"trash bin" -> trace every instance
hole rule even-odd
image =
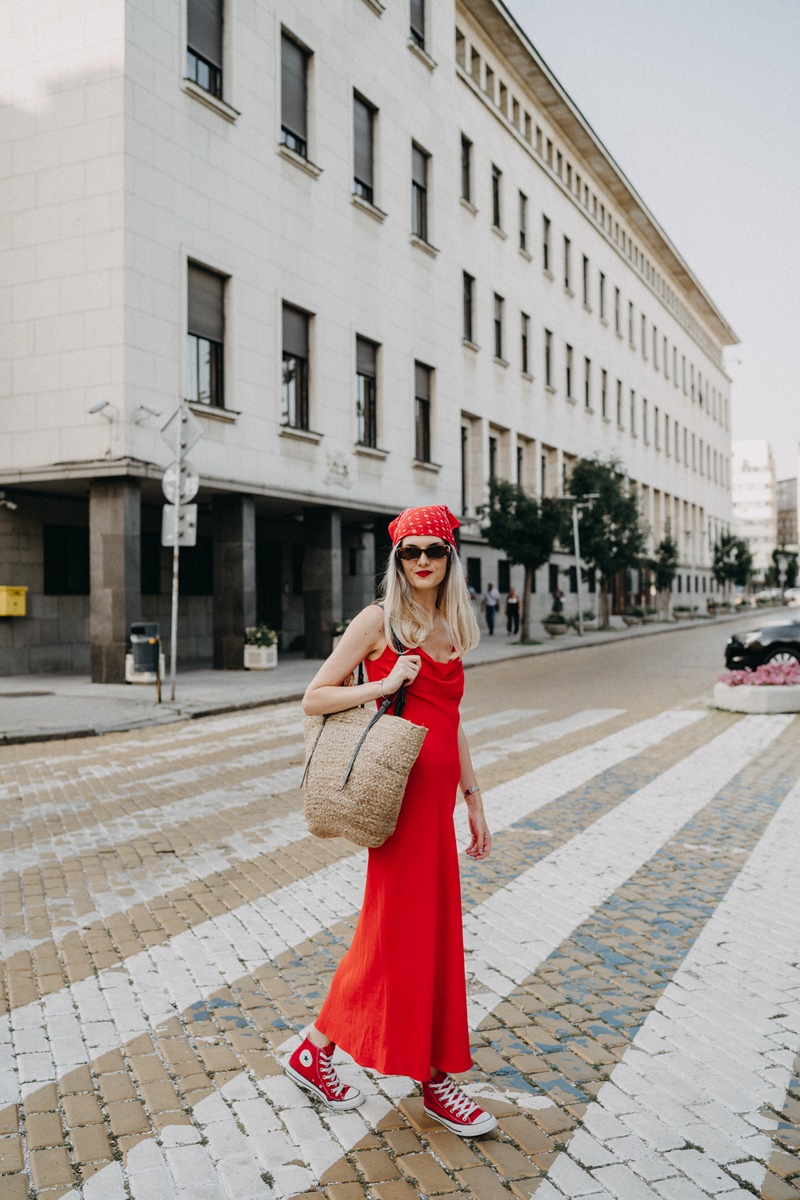
[[[130,625],[130,637],[133,659],[133,670],[135,674],[144,673],[155,675],[158,670],[158,658],[160,646],[159,637],[159,623],[138,623]]]

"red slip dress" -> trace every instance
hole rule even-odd
[[[465,688],[462,660],[438,662],[421,649],[414,650],[422,659],[419,674],[407,690],[403,717],[428,729],[420,754],[410,773],[396,829],[383,845],[369,851],[364,899],[352,944],[340,963],[315,1027],[366,1068],[428,1080],[431,1066],[452,1074],[467,1071],[472,1065],[468,1032],[460,880],[453,816],[460,773],[458,746],[459,706]],[[373,682],[387,676],[396,662],[396,652],[388,646],[376,660],[366,662],[367,677]]]

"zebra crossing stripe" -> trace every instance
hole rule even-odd
[[[597,709],[582,711],[554,721],[545,723],[503,739],[483,744],[471,753],[473,766],[478,769],[504,759],[511,754],[521,753],[553,740],[623,715],[625,710],[617,709]]]

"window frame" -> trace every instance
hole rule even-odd
[[[431,450],[432,441],[431,418],[431,409],[433,373],[433,368],[415,359],[414,366],[415,418],[415,461],[428,464],[432,463]],[[417,394],[419,390],[417,383],[419,370],[423,370],[427,377],[427,397],[422,397]]]
[[[463,333],[463,340],[475,345],[474,326],[475,277],[464,270],[462,274]]]
[[[360,334],[356,334],[356,444],[363,447],[378,449],[378,361],[380,344]],[[359,342],[370,349],[373,355],[372,374],[367,373],[359,369]]]
[[[412,222],[411,233],[422,241],[429,245],[428,195],[429,191],[429,168],[431,155],[421,146],[416,141],[412,140]],[[416,165],[418,161],[422,162],[424,169],[424,181],[420,182],[416,177]],[[419,160],[414,157],[419,154]]]
[[[281,306],[282,325],[281,332],[281,427],[310,432],[310,407],[311,373],[310,369],[311,349],[311,324],[312,314],[298,306],[283,299]],[[286,350],[285,330],[283,320],[287,309],[302,317],[305,323],[306,355]],[[291,361],[295,366],[291,378],[287,377],[287,365]],[[294,383],[293,389],[289,389],[289,383]]]
[[[354,88],[353,95],[353,137],[354,141],[353,166],[353,194],[373,205],[375,204],[375,122],[378,110],[361,92]],[[367,151],[367,156],[369,160],[369,182],[360,179],[358,173],[359,149],[359,127],[357,113],[359,105],[367,115],[368,144]]]
[[[461,136],[461,199],[469,204],[473,204],[472,174],[473,162],[472,157],[473,143],[462,131]]]
[[[286,28],[281,28],[281,64],[280,143],[292,152],[305,159],[309,158],[308,148],[309,136],[309,69],[312,52]],[[302,76],[303,92],[302,100],[304,129],[302,135],[298,130],[294,130],[287,122],[285,78],[286,67],[283,48],[290,44],[300,55],[303,62],[303,72]]]

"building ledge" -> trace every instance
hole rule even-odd
[[[385,5],[379,0],[364,0],[368,7],[379,16],[382,15],[385,10]]]
[[[573,405],[577,405],[577,398],[568,394],[565,398],[567,402]]]
[[[586,312],[590,314],[593,312],[592,306],[585,302],[584,301],[583,307]]]
[[[502,240],[506,240],[508,234],[500,226],[493,224],[491,227],[492,232]]]
[[[584,410],[586,414],[590,415],[594,415],[595,411],[594,407],[588,406],[584,406]]]
[[[438,255],[439,251],[436,247],[418,235],[411,233],[410,238],[411,244],[422,250],[429,255],[434,258]]]
[[[617,338],[621,340],[622,340],[624,336],[620,330],[616,330],[615,333]]]
[[[279,428],[279,436],[310,443],[317,444],[322,440],[323,434],[319,432],[287,425],[281,425]]]
[[[527,262],[532,262],[532,254],[523,247],[519,247],[519,253]]]
[[[436,69],[437,63],[426,51],[415,42],[413,38],[408,38],[407,42],[407,46],[410,51],[432,72]]]
[[[550,281],[554,281],[554,275],[552,271],[547,267],[543,267],[543,273]]]
[[[225,423],[231,424],[235,423],[240,413],[238,410],[234,410],[212,406],[198,402],[188,401],[188,407],[193,413],[203,417]]]
[[[356,193],[353,193],[351,197],[353,204],[380,223],[384,221],[387,215],[386,213],[374,204]]]
[[[461,205],[474,216],[477,215],[478,211],[477,207],[469,200],[462,196],[460,200]]]
[[[534,376],[528,372],[522,371],[521,373],[521,377],[528,382],[533,383],[534,381]]]
[[[370,446],[357,442],[354,446],[354,453],[361,456],[382,461],[386,459],[390,453],[389,450]]]
[[[545,384],[545,393],[552,395],[557,395],[557,389],[550,384]]]
[[[509,362],[503,358],[497,355],[493,356],[493,362],[497,365],[501,367],[506,368],[509,366]]]
[[[575,292],[567,285],[565,285],[564,290],[566,296],[570,298],[574,298]]]
[[[412,466],[417,469],[431,473],[438,473],[441,469],[441,464],[422,460],[414,459],[412,462]]]
[[[475,352],[479,351],[480,348],[478,344],[466,338],[463,338],[462,341],[463,346]]]
[[[182,83],[182,89],[189,95],[220,115],[233,124],[241,113],[221,98],[215,96],[188,78],[183,78]]]
[[[318,178],[322,173],[323,169],[315,164],[310,160],[294,151],[282,143],[278,143],[276,151],[279,155],[309,175],[313,178]]]
[[[601,325],[607,328],[608,326],[608,322],[606,318],[601,316],[600,321]]]

